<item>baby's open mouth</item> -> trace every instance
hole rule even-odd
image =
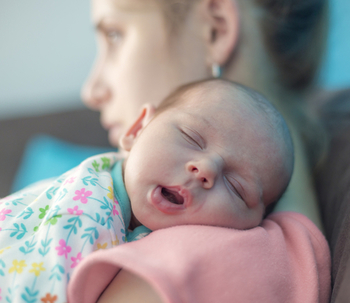
[[[191,204],[192,200],[191,193],[185,188],[181,186],[174,186],[164,187],[161,185],[159,185],[151,191],[149,196],[147,200],[151,204],[157,209],[162,212],[166,214],[174,214],[185,211]]]
[[[162,192],[162,196],[170,202],[174,204],[182,205],[184,202],[184,198],[176,191],[171,190],[164,187],[162,187],[161,194]]]

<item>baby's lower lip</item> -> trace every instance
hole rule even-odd
[[[152,190],[151,195],[150,193],[149,201],[155,208],[164,213],[169,214],[173,214],[180,211],[184,210],[186,208],[184,204],[176,204],[172,203],[165,198],[162,194],[162,186],[157,186],[156,188]]]

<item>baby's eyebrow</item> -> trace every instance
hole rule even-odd
[[[199,120],[199,122],[207,127],[211,127],[212,126],[210,122],[206,117],[199,115],[197,115],[193,113],[185,113],[190,116],[194,119]]]

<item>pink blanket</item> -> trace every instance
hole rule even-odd
[[[95,302],[108,284],[121,268],[127,269],[147,280],[158,292],[165,303],[205,303],[258,302],[279,303],[283,302],[308,303],[328,303],[330,292],[330,252],[325,238],[313,223],[303,215],[290,212],[282,212],[271,215],[263,221],[262,226],[246,231],[204,226],[181,226],[157,231],[152,233],[144,239],[108,250],[95,252],[83,260],[73,275],[68,286],[68,303],[86,303]]]

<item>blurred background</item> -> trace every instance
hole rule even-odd
[[[85,110],[80,98],[80,89],[89,72],[93,62],[96,50],[94,38],[94,32],[90,19],[90,0],[0,0],[0,196],[7,194],[14,178],[16,179],[15,172],[19,167],[34,161],[29,156],[23,160],[22,155],[27,149],[27,154],[45,150],[49,146],[56,151],[61,147],[74,148],[68,144],[51,140],[52,138],[42,138],[34,144],[36,148],[35,152],[27,145],[40,132],[71,143],[104,147],[108,146],[107,135],[99,126],[98,114]],[[350,0],[330,0],[330,28],[328,47],[319,81],[321,86],[330,89],[340,89],[350,87],[350,17]],[[50,158],[47,163],[57,162],[58,166],[62,166],[56,158]],[[43,166],[43,154],[39,163],[36,167]],[[14,188],[21,188],[22,183]],[[94,153],[101,150],[93,150]]]
[[[96,52],[93,28],[90,19],[90,0],[0,0],[0,198],[33,182],[50,177],[57,176],[80,163],[83,159],[91,155],[112,150],[108,143],[107,134],[100,126],[98,113],[85,109],[80,99],[80,88],[90,70]]]
[[[82,107],[79,97],[79,90],[90,69],[96,51],[94,41],[93,31],[90,19],[90,5],[89,0],[61,0],[57,1],[49,0],[0,0],[0,119],[42,114],[52,112]],[[331,24],[327,55],[325,59],[324,66],[320,81],[325,87],[334,88],[348,87],[350,83],[350,41],[349,37],[350,27],[350,0],[330,0]]]
[[[0,119],[39,114],[82,107],[79,97],[79,89],[88,73],[94,58],[95,50],[93,31],[90,19],[90,5],[88,0],[61,0],[57,1],[49,0],[0,0]]]

